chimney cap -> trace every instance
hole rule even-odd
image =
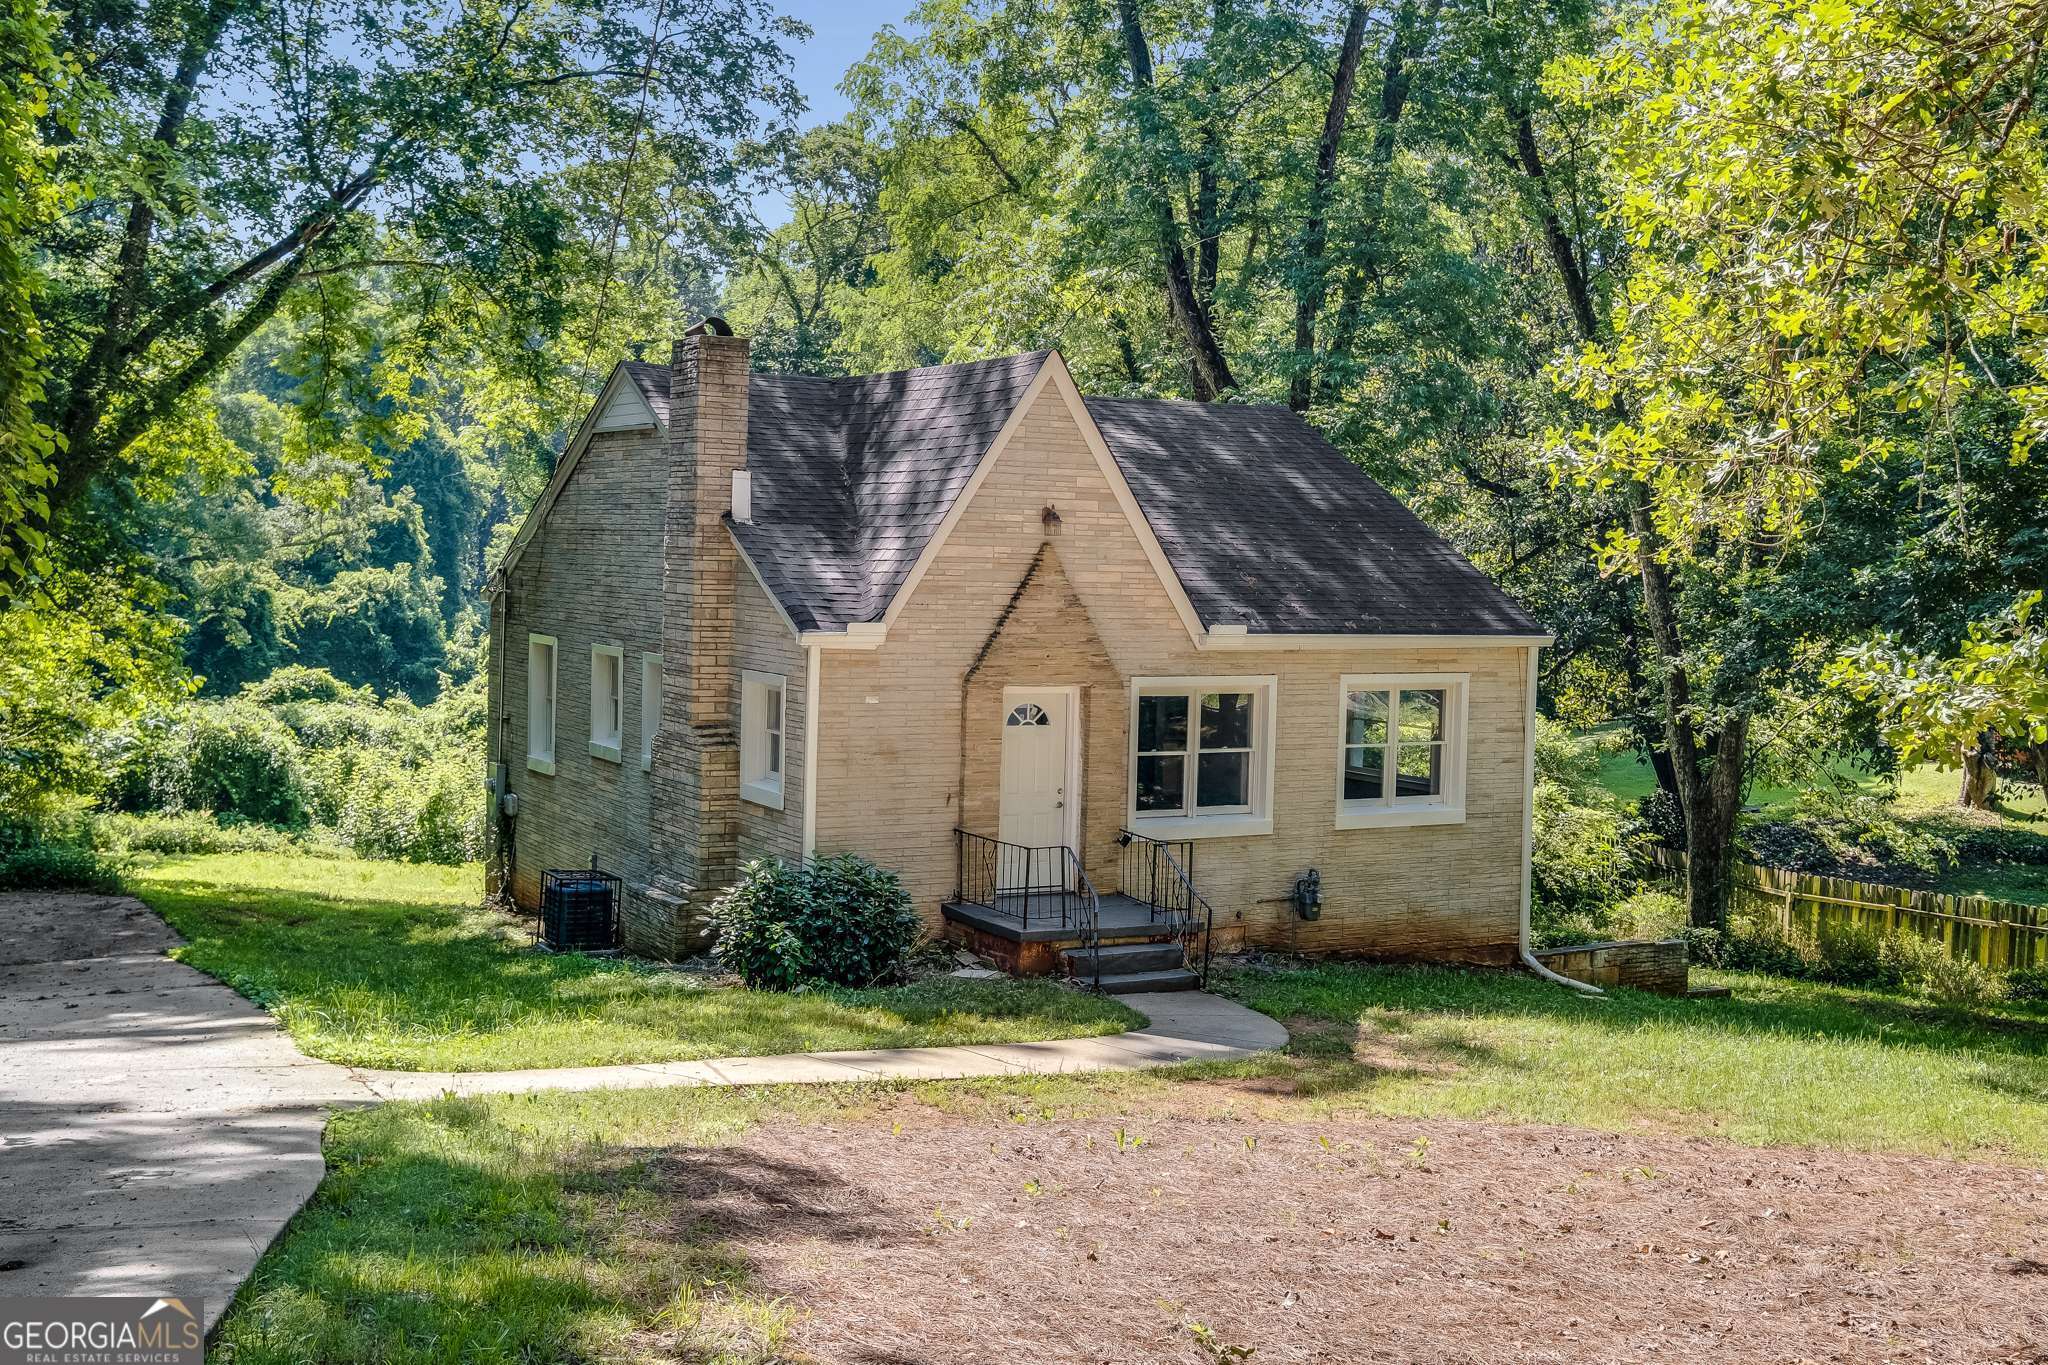
[[[707,315],[703,320],[687,329],[684,335],[688,337],[711,335],[730,337],[734,335],[731,325],[720,315]]]

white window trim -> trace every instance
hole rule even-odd
[[[1157,838],[1196,838],[1270,835],[1274,829],[1272,812],[1277,750],[1277,674],[1223,676],[1136,677],[1130,680],[1126,751],[1127,765],[1126,826],[1134,832]],[[1244,812],[1168,815],[1139,813],[1136,808],[1138,715],[1140,697],[1149,694],[1196,693],[1213,691],[1246,691],[1254,693],[1251,810]],[[1198,713],[1191,708],[1189,727],[1198,725]],[[1192,786],[1196,774],[1191,770],[1185,779]]]
[[[624,653],[620,645],[592,645],[590,652],[590,684],[591,692],[589,752],[592,756],[615,763],[622,762],[625,678],[623,665]],[[602,657],[613,661],[613,679],[616,690],[617,725],[608,738],[600,732],[601,702],[608,710],[612,697],[601,698],[598,689],[599,670],[597,660]]]
[[[546,775],[555,773],[555,757],[558,745],[558,713],[559,644],[555,637],[530,633],[528,639],[528,663],[526,683],[528,712],[527,717],[527,766],[529,770]],[[549,671],[547,697],[550,745],[545,753],[537,751],[534,746],[537,706],[532,665],[535,645],[548,646]]]
[[[664,655],[654,652],[642,652],[640,711],[641,745],[640,764],[642,771],[651,771],[653,746],[659,727],[664,685],[663,678]],[[654,703],[650,708],[650,678],[653,683],[652,691]]]
[[[740,796],[745,801],[778,811],[784,809],[785,780],[788,764],[788,701],[786,676],[751,670],[741,670],[741,773]],[[782,741],[781,770],[771,777],[748,778],[747,773],[756,742],[753,732],[755,718],[750,715],[746,701],[749,685],[768,688],[780,694],[779,712],[782,720]]]
[[[1469,673],[1348,674],[1340,677],[1336,698],[1337,721],[1334,788],[1336,803],[1335,827],[1339,829],[1409,827],[1463,823],[1466,819],[1465,800],[1470,678]],[[1431,798],[1383,798],[1373,801],[1349,800],[1344,795],[1346,723],[1350,691],[1403,689],[1443,689],[1447,694],[1444,719],[1448,729],[1443,742],[1444,791]],[[1389,711],[1389,745],[1398,744],[1398,704]]]

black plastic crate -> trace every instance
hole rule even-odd
[[[618,950],[620,943],[619,901],[622,883],[620,877],[593,869],[544,871],[537,936],[546,948],[558,952],[598,952]]]

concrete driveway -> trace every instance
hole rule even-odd
[[[1196,993],[1123,997],[1150,1020],[1146,1028],[1117,1036],[1018,1044],[897,1049],[500,1073],[358,1072],[303,1056],[270,1016],[216,980],[163,956],[181,939],[142,903],[123,896],[0,893],[0,1295],[198,1295],[209,1330],[270,1243],[321,1183],[323,1126],[333,1106],[442,1094],[615,1087],[814,1083],[1143,1069],[1201,1058],[1240,1057],[1286,1044],[1284,1027],[1235,1003]]]
[[[14,893],[0,896],[0,1295],[199,1295],[209,1329],[267,1246],[322,1178],[321,1134],[330,1107],[373,1098],[343,1068],[303,1057],[270,1017],[220,983],[162,955],[181,940],[155,915],[128,897]]]

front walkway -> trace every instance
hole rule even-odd
[[[1148,1019],[1147,1027],[1120,1035],[1026,1043],[884,1049],[558,1069],[487,1072],[410,1072],[354,1069],[351,1074],[380,1099],[420,1099],[451,1093],[463,1095],[577,1089],[852,1082],[885,1079],[934,1080],[1140,1069],[1203,1060],[1230,1060],[1285,1046],[1288,1032],[1271,1018],[1219,997],[1193,992],[1124,995],[1118,998]]]
[[[1233,1003],[1193,992],[1122,997],[1150,1023],[1124,1035],[1034,1043],[876,1050],[552,1070],[456,1073],[353,1070],[304,1057],[270,1016],[223,984],[162,954],[181,940],[145,906],[127,897],[16,893],[0,896],[0,1295],[198,1295],[209,1329],[272,1240],[315,1190],[324,1174],[320,1138],[330,1108],[379,1100],[543,1090],[915,1080],[1140,1069],[1189,1061],[1239,1058],[1286,1044],[1279,1023]]]

